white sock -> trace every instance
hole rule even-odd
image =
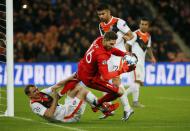
[[[86,101],[91,105],[93,105],[97,103],[97,97],[93,94],[91,94],[93,93],[89,91],[86,96]]]
[[[124,108],[124,111],[128,111],[126,112],[130,111],[131,107],[130,107],[128,99],[126,93],[126,91],[123,85],[121,83],[120,88],[122,88],[124,90],[124,94],[120,97],[121,102]]]
[[[127,96],[132,93],[135,92],[135,85],[136,87],[135,83],[131,83],[127,89],[126,90],[126,94]]]
[[[140,84],[138,83],[134,83],[134,88],[133,86],[134,90],[132,94],[133,94],[133,101],[135,102],[139,101],[139,92]]]

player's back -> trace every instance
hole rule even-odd
[[[93,78],[94,76],[98,74],[99,62],[99,57],[102,56],[100,57],[104,56],[104,59],[107,60],[108,60],[111,55],[111,53],[110,52],[105,50],[102,44],[103,37],[98,37],[92,44],[89,48],[85,54],[83,58],[79,63],[78,67],[78,71],[79,79],[84,79],[80,77],[85,77],[85,79],[89,80]],[[83,82],[85,83],[84,80]]]

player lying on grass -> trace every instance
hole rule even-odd
[[[75,79],[73,74],[72,76],[65,80],[61,81],[58,83],[48,88],[46,88],[40,91],[38,89],[35,85],[27,85],[24,90],[25,94],[29,97],[30,101],[30,106],[35,114],[39,115],[46,119],[50,121],[72,122],[76,122],[80,120],[81,117],[84,112],[86,106],[86,102],[87,102],[92,106],[95,101],[97,101],[97,99],[95,95],[94,95],[83,87],[79,85],[77,85],[71,90],[67,92],[67,96],[65,99],[65,104],[63,105],[58,103],[59,98],[60,98],[56,91],[56,89],[57,89],[64,86],[67,81]],[[109,112],[114,110],[119,106],[107,106],[105,102],[101,108],[98,108],[103,112]]]

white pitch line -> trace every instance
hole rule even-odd
[[[190,102],[190,99],[175,98],[165,97],[158,97],[158,99],[165,100],[177,101],[181,101]]]
[[[59,125],[51,123],[41,122],[35,121],[35,120],[22,117],[8,117],[11,118],[19,119],[27,121],[36,122],[47,125],[51,126],[58,127],[70,130],[77,131],[86,131],[88,130],[79,129],[66,126]],[[158,125],[152,126],[146,125],[148,126],[130,126],[126,128],[135,128],[142,129],[157,128],[190,128],[190,125],[174,126],[176,125],[172,126],[174,125]],[[79,128],[93,129],[97,129],[95,128],[100,129],[113,129],[122,128],[120,127],[115,126],[113,127],[96,127],[90,126],[92,127],[81,127]],[[5,116],[0,116],[0,117],[4,117]]]
[[[147,129],[152,128],[150,129],[155,128],[190,128],[190,124],[188,127],[188,125],[182,126],[171,126],[173,125],[169,126],[165,125],[167,126],[162,125],[164,126],[159,125],[157,126],[151,126],[153,125],[150,126],[146,125],[148,126],[144,126],[138,125],[140,126],[129,126],[125,128],[130,128],[137,129],[135,128],[140,129]],[[116,128],[114,129],[120,128],[122,127],[118,127],[114,126],[112,127],[81,127],[79,128],[93,129],[97,129],[95,128],[100,129],[98,128],[105,129],[112,129]]]
[[[51,126],[58,127],[70,130],[75,131],[88,131],[86,130],[80,129],[66,126],[54,124],[52,123],[41,122],[35,121],[35,120],[22,117],[18,117],[14,116],[16,117],[9,117],[12,118],[19,119],[27,121],[35,122],[39,122],[37,123],[48,125]]]

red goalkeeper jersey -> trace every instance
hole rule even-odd
[[[118,71],[110,72],[108,72],[108,67],[107,62],[108,60],[111,56],[111,54],[118,56],[124,57],[122,56],[126,55],[126,53],[119,50],[115,48],[113,48],[110,50],[109,51],[105,49],[102,43],[103,39],[103,37],[98,37],[92,44],[85,54],[82,60],[81,59],[78,65],[78,75],[79,79],[83,81],[83,82],[87,84],[87,82],[96,76],[102,77],[104,81],[105,80],[108,80],[116,76],[120,75]]]

